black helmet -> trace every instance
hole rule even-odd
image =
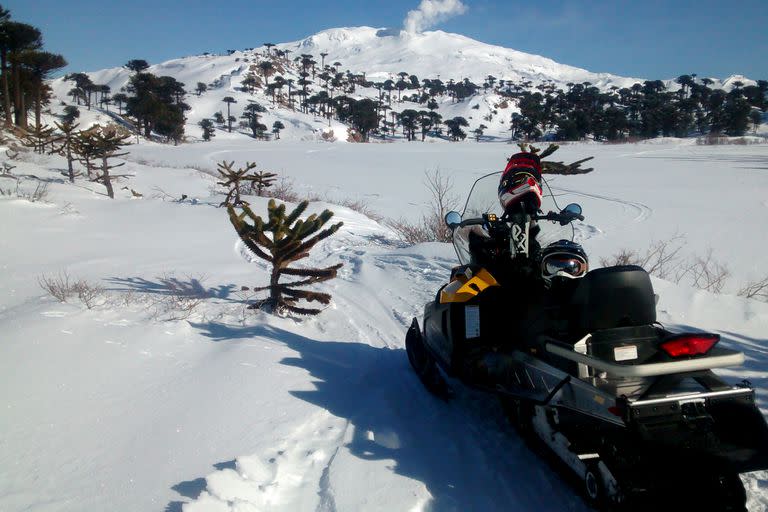
[[[560,240],[549,245],[541,251],[541,270],[543,279],[550,285],[554,278],[574,279],[583,277],[588,271],[588,259],[586,253],[580,245],[574,242],[567,240]]]

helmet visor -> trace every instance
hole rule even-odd
[[[554,255],[549,257],[548,257],[544,263],[544,275],[547,276],[563,275],[575,277],[580,277],[586,273],[586,263],[580,258],[572,256],[562,255]]]

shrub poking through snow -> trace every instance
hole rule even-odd
[[[319,215],[312,214],[304,220],[298,219],[309,205],[307,201],[302,202],[291,212],[287,214],[285,204],[277,205],[273,199],[268,202],[268,216],[266,222],[252,211],[247,203],[240,204],[238,209],[232,204],[227,205],[229,215],[233,226],[244,243],[255,255],[269,262],[272,266],[270,282],[269,286],[255,288],[254,291],[270,291],[270,297],[260,303],[258,307],[278,313],[288,312],[303,315],[316,315],[322,310],[296,306],[299,300],[328,304],[331,299],[330,294],[319,292],[296,289],[335,278],[342,263],[321,269],[311,268],[289,268],[290,264],[309,256],[309,252],[317,243],[333,234],[342,226],[341,222],[321,230],[334,214],[326,209]],[[283,275],[294,276],[299,279],[286,283],[279,283],[280,279]]]

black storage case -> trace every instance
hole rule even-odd
[[[571,300],[572,310],[572,331],[585,334],[600,330],[621,327],[637,326],[653,324],[656,320],[655,297],[649,275],[641,267],[633,265],[624,265],[593,270],[580,280]]]

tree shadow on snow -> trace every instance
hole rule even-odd
[[[114,285],[109,291],[125,292],[132,291],[150,294],[183,296],[193,298],[213,298],[238,302],[244,302],[240,300],[231,299],[230,295],[239,288],[233,284],[206,288],[199,278],[188,277],[184,279],[171,276],[167,277],[157,277],[155,281],[150,280],[140,277],[112,277],[105,280]]]
[[[522,509],[577,511],[588,510],[584,503],[556,473],[506,426],[495,400],[483,394],[460,390],[456,399],[446,403],[429,394],[412,371],[403,349],[379,348],[356,342],[319,341],[269,326],[238,327],[214,323],[191,324],[213,341],[222,342],[244,338],[259,337],[271,339],[297,352],[299,356],[282,359],[281,364],[309,371],[316,389],[311,391],[290,391],[292,395],[348,421],[354,430],[352,440],[344,446],[351,454],[365,461],[386,461],[394,473],[423,483],[432,497],[431,503],[425,510],[440,512],[472,510],[495,511]],[[330,473],[330,492],[344,482],[334,482],[332,466]]]
[[[190,500],[196,500],[206,488],[206,482],[205,478],[195,478],[197,479],[181,482],[171,487],[172,490],[176,492],[181,496]],[[186,501],[171,501],[165,507],[164,512],[182,512],[182,508]],[[235,469],[235,460],[212,464],[216,470],[231,469]]]

